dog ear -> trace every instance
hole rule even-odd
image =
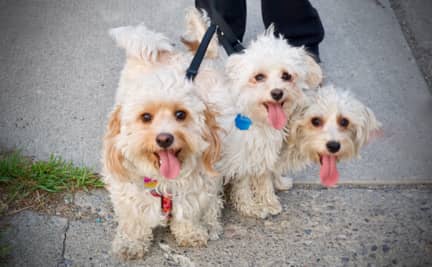
[[[306,74],[305,81],[308,87],[308,89],[314,89],[319,88],[317,87],[321,85],[323,79],[323,75],[321,67],[316,62],[310,55],[306,54],[305,57]]]
[[[381,124],[376,118],[373,112],[368,107],[364,107],[362,111],[362,121],[360,126],[357,130],[356,136],[359,146],[360,147],[368,143],[374,138],[379,136],[382,135],[382,131]]]
[[[219,174],[215,171],[213,166],[220,157],[221,143],[219,136],[219,132],[221,129],[216,121],[216,115],[218,114],[207,106],[204,112],[205,122],[206,126],[203,132],[203,138],[209,145],[203,153],[202,157],[205,169],[207,170],[210,175],[216,175]]]
[[[303,119],[300,118],[300,116],[295,116],[298,118],[290,118],[287,125],[286,126],[286,135],[288,139],[290,144],[298,143],[293,141],[298,140],[303,137],[303,127],[304,129],[303,123]]]
[[[140,24],[136,26],[129,26],[114,28],[109,31],[109,35],[115,40],[118,46],[124,48],[128,57],[131,58],[137,59],[144,62],[151,63],[166,61],[168,57],[173,51],[173,46],[170,42],[169,39],[162,34],[151,31],[144,24]]]
[[[127,180],[127,171],[123,165],[124,160],[123,156],[116,146],[116,139],[120,133],[121,122],[120,118],[121,110],[121,106],[116,106],[110,115],[106,133],[104,137],[104,141],[103,162],[104,168],[112,174],[119,180]]]
[[[185,19],[186,26],[186,30],[181,38],[182,43],[187,47],[189,51],[196,52],[205,33],[210,25],[210,20],[205,10],[199,10],[193,7],[187,9]],[[206,58],[217,58],[218,54],[218,43],[216,35],[214,35],[207,49],[206,54]]]

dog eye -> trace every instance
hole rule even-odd
[[[319,117],[315,117],[311,119],[311,121],[312,125],[316,127],[320,127],[322,125],[322,121]]]
[[[292,79],[292,75],[287,72],[283,72],[281,78],[282,80],[286,81],[290,81]]]
[[[142,121],[146,123],[151,122],[152,118],[152,115],[149,113],[143,113],[141,116]]]
[[[255,75],[254,79],[257,81],[261,81],[265,80],[266,76],[264,74],[260,73],[256,75]]]
[[[341,118],[339,121],[339,124],[340,126],[345,128],[348,127],[349,123],[349,120],[345,118]]]
[[[185,119],[187,115],[185,111],[180,110],[175,112],[175,116],[178,121],[182,121],[185,120]]]

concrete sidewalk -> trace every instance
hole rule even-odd
[[[144,21],[149,27],[165,33],[174,40],[178,40],[182,30],[184,8],[193,4],[191,0],[171,1],[167,0],[81,1],[0,1],[0,83],[1,92],[0,107],[0,149],[21,148],[25,154],[45,159],[53,152],[78,163],[99,168],[101,137],[104,131],[107,115],[113,103],[115,90],[124,56],[107,34],[109,28],[121,25],[134,24]],[[363,159],[350,164],[343,164],[341,172],[342,182],[359,182],[374,183],[431,181],[432,167],[432,140],[430,136],[432,129],[432,99],[387,0],[330,0],[326,1],[312,1],[320,12],[326,31],[326,37],[321,47],[326,81],[354,91],[360,99],[369,105],[383,123],[385,135],[367,148],[363,154]],[[259,1],[248,1],[248,25],[246,42],[263,30]],[[297,182],[318,182],[316,168],[298,176]]]
[[[27,211],[2,221],[9,224],[4,237],[11,245],[12,254],[8,266],[263,266],[432,266],[432,188],[412,188],[352,189],[343,187],[329,190],[304,189],[298,188],[291,191],[279,194],[284,210],[282,214],[266,220],[259,220],[242,217],[230,209],[224,209],[224,234],[220,240],[209,242],[208,247],[199,249],[177,247],[171,233],[166,229],[156,229],[152,248],[145,260],[122,262],[111,255],[111,244],[115,231],[115,225],[109,201],[105,190],[95,191],[90,194],[80,193],[75,196],[76,214],[73,219],[40,215]]]
[[[1,238],[12,247],[8,266],[432,266],[432,187],[403,187],[314,189],[297,186],[294,190],[279,194],[284,210],[282,214],[266,220],[243,218],[228,208],[223,211],[224,233],[221,240],[210,242],[206,249],[178,248],[168,229],[156,229],[154,245],[144,261],[120,262],[109,253],[116,225],[107,193],[103,190],[65,196],[65,201],[52,209],[52,216],[25,211],[0,220],[0,227],[7,229]],[[144,21],[149,27],[163,32],[177,42],[180,35],[184,8],[193,4],[192,0],[56,1],[50,0],[18,1],[0,0],[0,91],[0,150],[21,148],[24,154],[43,159],[54,153],[81,164],[99,168],[99,152],[107,114],[111,108],[124,55],[106,35],[109,28]],[[413,183],[432,180],[432,119],[432,98],[387,0],[311,0],[321,14],[326,31],[326,38],[321,47],[326,81],[354,91],[360,99],[369,105],[383,123],[385,135],[365,149],[362,160],[341,166],[342,183]],[[258,0],[248,1],[248,25],[246,42],[263,30]],[[316,168],[297,176],[297,183],[309,183],[318,181]],[[428,44],[427,35],[423,35],[421,45]],[[416,21],[411,13],[406,21]],[[415,27],[420,33],[428,28]]]

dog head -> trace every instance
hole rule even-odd
[[[119,179],[125,180],[134,176],[150,176],[156,178],[172,179],[190,174],[201,167],[210,173],[214,173],[213,166],[219,155],[218,127],[215,122],[214,114],[197,95],[193,84],[182,76],[169,68],[150,75],[143,75],[133,83],[129,83],[135,93],[126,95],[120,106],[116,106],[111,114],[104,142],[104,157],[103,162],[106,170]]]
[[[302,47],[298,48],[290,46],[282,37],[275,37],[272,27],[262,35],[257,38],[243,53],[230,56],[227,61],[226,68],[227,73],[232,83],[232,89],[238,100],[237,104],[247,116],[251,117],[254,122],[265,123],[276,129],[281,129],[286,125],[287,118],[292,110],[293,102],[302,96],[301,88],[315,88],[321,80],[321,69],[307,53]]]
[[[307,159],[320,165],[320,173],[321,183],[326,186],[332,186],[337,183],[339,175],[336,165],[338,161],[350,159],[359,155],[360,150],[369,140],[372,135],[380,129],[380,124],[371,110],[353,97],[349,92],[338,90],[331,86],[327,86],[314,91],[309,91],[300,112],[295,117],[289,127],[289,133],[290,143],[295,142],[301,152]]]

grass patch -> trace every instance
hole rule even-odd
[[[0,192],[2,196],[0,200],[0,213],[4,213],[12,207],[16,209],[32,206],[52,195],[56,193],[71,192],[79,190],[88,190],[94,188],[100,188],[104,186],[103,182],[99,178],[99,177],[88,168],[75,166],[70,162],[65,161],[59,157],[52,155],[48,161],[34,161],[24,156],[19,152],[14,152],[0,156]]]

